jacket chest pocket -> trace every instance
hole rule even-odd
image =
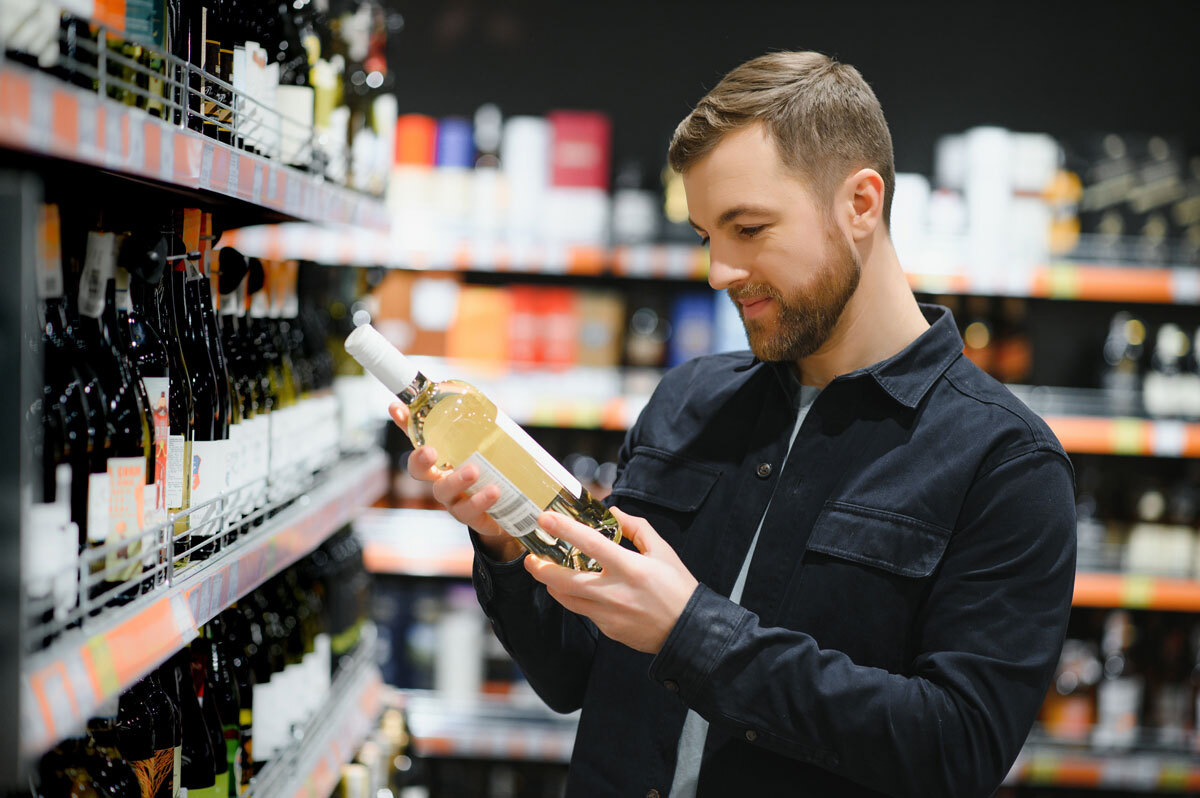
[[[822,647],[843,651],[859,664],[884,668],[894,672],[902,672],[909,657],[911,626],[929,583],[943,557],[951,535],[950,531],[908,516],[842,502],[828,501],[812,527],[798,582],[797,596],[788,604],[804,616],[800,628],[813,636]]]
[[[635,448],[612,491],[619,507],[629,513],[646,518],[662,538],[675,545],[681,533],[687,529],[722,473],[719,469],[652,447],[639,446]]]

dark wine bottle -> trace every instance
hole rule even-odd
[[[229,775],[229,798],[236,798],[242,779],[241,769],[242,763],[240,754],[242,749],[240,717],[242,700],[228,648],[224,627],[218,616],[205,627],[204,636],[209,642],[206,663],[213,698],[222,720],[222,730]]]
[[[115,586],[133,579],[140,570],[142,514],[148,465],[152,460],[149,427],[140,393],[141,386],[128,362],[116,346],[117,332],[114,288],[111,277],[115,270],[116,240],[114,234],[94,231],[88,234],[86,259],[81,276],[78,306],[80,317],[80,338],[88,343],[90,359],[99,376],[108,400],[108,417],[113,427],[106,467],[107,484],[94,473],[89,478],[89,542],[97,547],[129,539],[129,546],[109,550],[103,560],[93,566],[101,574],[90,590],[93,598],[103,595],[111,602],[122,603],[133,598],[141,587],[135,583],[117,591]]]
[[[192,643],[190,649],[193,684],[200,702],[214,757],[215,795],[219,798],[225,798],[229,791],[230,775],[225,737],[225,724],[222,720],[217,692],[208,663],[212,660],[211,641],[202,637]]]
[[[224,793],[216,793],[217,759],[214,755],[210,733],[198,699],[193,678],[190,652],[185,650],[178,653],[172,658],[168,669],[173,685],[176,706],[181,714],[183,732],[181,754],[181,787],[187,789],[188,798],[224,798]]]
[[[157,316],[168,358],[170,375],[168,405],[170,432],[168,440],[167,469],[167,500],[169,512],[173,514],[185,513],[191,506],[192,447],[194,440],[194,407],[190,378],[174,313],[172,284],[173,268],[168,261],[167,270],[154,293]],[[187,566],[191,556],[183,553],[191,549],[190,515],[184,514],[174,521],[174,556],[176,567]],[[182,245],[169,227],[164,233],[168,257],[183,257]]]
[[[120,697],[117,728],[117,742],[123,756],[133,769],[138,781],[140,798],[175,798],[178,794],[175,780],[178,751],[176,744],[176,722],[174,709],[150,676],[135,684]]]

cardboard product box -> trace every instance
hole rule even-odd
[[[532,285],[514,285],[509,288],[511,299],[511,312],[508,329],[509,343],[509,358],[514,369],[532,369],[538,367],[542,360],[542,348],[539,341],[539,287]]]
[[[512,297],[509,289],[479,286],[463,287],[458,294],[457,311],[446,337],[446,356],[452,359],[478,361],[494,364],[507,365],[509,360],[508,333],[512,311]]]
[[[625,314],[625,304],[621,295],[615,291],[581,290],[577,296],[578,325],[577,360],[580,366],[615,367],[620,364],[622,351]]]
[[[557,370],[569,368],[576,364],[579,320],[576,299],[576,290],[564,287],[545,287],[540,290],[538,297],[538,339],[542,362],[548,369]]]
[[[714,295],[710,292],[689,292],[680,294],[673,300],[671,308],[671,319],[672,333],[668,342],[667,367],[673,367],[696,357],[709,354],[713,351],[716,308],[714,304]]]
[[[420,274],[398,270],[389,272],[372,294],[377,305],[376,324],[395,345],[407,354],[437,356],[445,356],[447,352],[447,333],[457,313],[458,298],[461,288],[461,279],[456,275]]]

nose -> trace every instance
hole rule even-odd
[[[746,269],[732,262],[724,249],[710,242],[708,281],[711,287],[716,290],[724,290],[747,279],[749,275]]]

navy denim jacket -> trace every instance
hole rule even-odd
[[[771,796],[988,796],[997,788],[1016,757],[1052,678],[1064,636],[1074,582],[1075,514],[1071,463],[1043,421],[962,355],[962,343],[948,309],[922,306],[932,327],[895,357],[833,380],[816,399],[784,461],[795,414],[791,383],[781,366],[758,362],[747,352],[703,357],[669,371],[627,437],[611,502],[646,519],[674,548],[700,583],[657,657],[636,652],[601,635],[588,620],[565,611],[516,563],[497,563],[477,553],[473,580],[497,634],[541,697],[558,712],[583,708],[569,776],[569,796],[665,796],[671,783],[678,736],[689,707],[710,721],[698,795],[727,797],[749,788]],[[769,498],[770,502],[740,606],[727,599]]]

